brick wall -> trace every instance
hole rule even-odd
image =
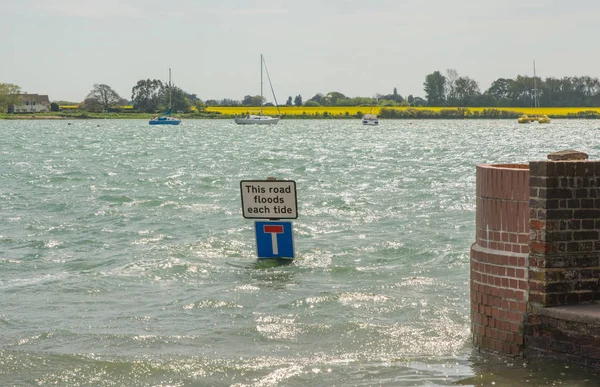
[[[473,342],[477,348],[510,355],[531,356],[549,356],[591,367],[600,373],[600,301],[600,248],[600,161],[588,161],[585,153],[567,150],[548,155],[549,161],[533,161],[528,165],[482,165],[477,167],[476,216],[476,241],[471,248],[471,309]]]
[[[532,308],[584,303],[599,299],[598,283],[600,274],[600,162],[596,161],[579,160],[575,161],[535,161],[530,163],[530,233],[531,247],[529,274],[530,300]]]
[[[471,248],[471,318],[473,342],[476,347],[511,355],[521,355],[524,343],[523,326],[526,318],[528,290],[529,216],[529,170],[526,164],[505,164],[501,165],[477,165],[476,188],[476,241]]]

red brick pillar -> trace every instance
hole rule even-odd
[[[530,199],[531,234],[529,279],[531,311],[534,312],[536,308],[585,303],[600,299],[599,289],[600,261],[600,161],[588,161],[584,153],[573,151],[563,151],[547,156],[551,160],[530,162],[531,181]]]
[[[471,319],[473,343],[476,347],[510,355],[522,355],[524,340],[523,335],[527,309],[528,285],[527,270],[529,247],[528,243],[529,231],[529,170],[526,164],[506,164],[502,165],[477,165],[476,186],[476,241],[471,248]]]

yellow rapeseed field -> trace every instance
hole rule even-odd
[[[298,106],[281,106],[278,111],[277,107],[271,106],[266,106],[262,108],[263,114],[270,115],[307,115],[311,116],[318,115],[353,116],[370,113],[375,114],[379,114],[382,108],[378,106],[374,107],[366,106],[320,106],[316,107]],[[585,111],[591,111],[600,114],[600,108],[574,107],[562,107],[558,108],[548,107],[532,108],[510,107],[470,107],[461,109],[467,109],[471,112],[481,112],[488,109],[531,115],[547,115],[551,117],[565,117],[569,114],[575,114]],[[205,111],[212,112],[217,112],[227,115],[235,115],[256,114],[260,111],[259,107],[239,106],[208,106]],[[402,106],[398,107],[382,107],[387,109],[402,110],[409,110],[407,109],[438,112],[442,110],[455,110],[460,108],[452,107],[417,107]]]

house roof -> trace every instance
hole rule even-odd
[[[21,96],[24,101],[35,101],[36,103],[45,104],[50,104],[50,103],[48,95],[30,94],[19,94],[20,98]]]

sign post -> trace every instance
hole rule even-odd
[[[293,259],[294,255],[292,225],[291,221],[279,221],[283,219],[294,219],[298,218],[297,207],[296,182],[291,180],[277,180],[273,178],[265,180],[240,180],[240,186],[243,217],[249,219],[267,219],[271,221],[255,221],[255,228],[258,259],[276,258]]]

